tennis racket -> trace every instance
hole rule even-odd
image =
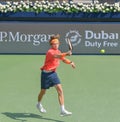
[[[73,47],[71,42],[69,38],[67,38],[67,41],[69,49],[71,52],[73,49]]]

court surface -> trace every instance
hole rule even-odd
[[[120,122],[120,56],[90,56],[84,55],[86,56],[79,55],[67,57],[76,63],[76,69],[72,69],[70,65],[67,65],[61,62],[60,66],[57,71],[62,83],[65,97],[65,103],[66,109],[73,112],[72,116],[60,117],[60,108],[58,103],[57,94],[54,88],[49,89],[44,97],[43,102],[44,107],[46,108],[47,112],[46,114],[41,114],[36,108],[37,98],[40,88],[40,72],[39,68],[42,66],[44,59],[45,55],[0,55],[0,122]]]

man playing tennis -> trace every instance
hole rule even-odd
[[[41,102],[43,97],[46,92],[46,90],[53,86],[56,88],[58,94],[58,98],[60,106],[61,116],[70,115],[73,113],[71,112],[70,112],[65,109],[64,102],[64,96],[62,86],[60,80],[57,75],[56,70],[56,69],[59,65],[61,59],[64,63],[69,64],[74,68],[75,68],[75,66],[74,62],[73,62],[66,58],[66,56],[69,56],[73,53],[70,51],[64,53],[60,53],[62,52],[58,49],[59,47],[60,42],[59,41],[59,35],[55,35],[57,36],[51,36],[51,38],[49,42],[51,46],[51,48],[47,51],[46,56],[46,57],[43,67],[41,69],[41,90],[38,96],[38,102],[36,106],[39,111],[43,113],[46,113],[46,111],[42,105]]]

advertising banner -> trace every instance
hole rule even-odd
[[[61,51],[68,51],[67,39],[68,37],[71,41],[73,46],[73,54],[100,54],[100,50],[103,49],[105,50],[105,54],[120,54],[120,23],[107,23],[84,22],[0,22],[0,54],[45,54],[49,47],[49,40],[51,35],[56,34],[60,34],[60,47]]]

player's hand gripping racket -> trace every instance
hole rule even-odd
[[[72,51],[73,49],[72,43],[71,42],[69,38],[67,38],[68,48],[69,46],[69,51]]]

